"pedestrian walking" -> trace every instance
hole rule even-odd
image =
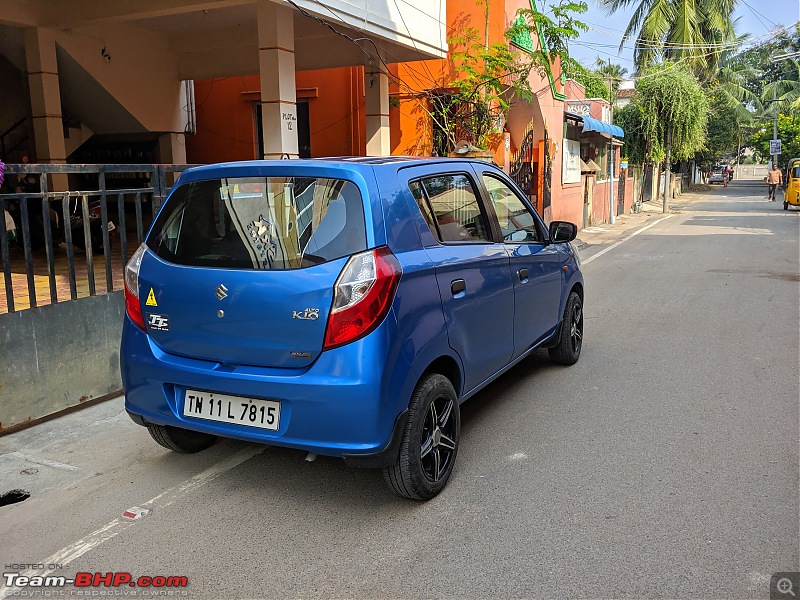
[[[723,182],[724,188],[728,188],[729,176],[729,169],[726,165],[723,170]]]
[[[766,180],[768,185],[768,199],[775,202],[775,196],[778,185],[782,185],[783,176],[775,161],[773,161],[772,169],[768,173]]]

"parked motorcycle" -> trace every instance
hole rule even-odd
[[[43,199],[38,198],[28,198],[27,205],[30,244],[33,251],[37,251],[45,248],[45,231],[44,214],[42,206]],[[103,252],[103,227],[101,215],[100,199],[89,201],[89,230],[90,246],[93,252],[99,254]],[[82,203],[80,198],[70,199],[69,224],[73,245],[84,251],[86,247],[86,239],[84,233]],[[66,241],[65,224],[61,208],[61,203],[58,201],[51,204],[49,212],[49,224],[54,246]],[[22,242],[22,210],[20,201],[15,201],[10,208],[11,216],[16,228],[18,241]],[[108,231],[110,235],[116,228],[112,220],[108,220]]]

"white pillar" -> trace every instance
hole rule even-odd
[[[28,81],[30,90],[31,108],[37,162],[60,164],[66,164],[66,154],[64,138],[55,42],[55,34],[48,30],[34,27],[26,29],[24,33]],[[56,175],[51,178],[51,188],[61,192],[67,189],[67,175]]]
[[[390,143],[389,104],[389,84],[388,75],[374,67],[365,67],[366,147],[366,156],[387,156],[391,154]]]
[[[181,133],[166,133],[159,136],[158,140],[159,162],[163,164],[175,164],[182,165],[187,163],[186,156],[186,147],[185,134]],[[166,183],[170,186],[174,185],[180,173],[166,173]]]
[[[186,146],[185,135],[182,133],[166,133],[159,136],[158,140],[159,154],[159,159],[161,163],[168,164],[186,164]]]
[[[258,35],[262,115],[262,129],[264,144],[264,159],[277,159],[286,153],[292,158],[298,158],[294,40],[293,9],[268,0],[258,0]]]

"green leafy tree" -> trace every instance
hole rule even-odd
[[[642,107],[634,100],[621,109],[615,110],[613,115],[614,123],[622,128],[625,133],[625,143],[623,149],[625,155],[631,164],[642,165],[649,161],[647,143],[645,136],[644,122],[645,118]]]
[[[586,69],[580,65],[575,66],[573,65],[570,77],[585,87],[585,98],[599,98],[610,99],[609,88],[607,84],[607,80],[601,74],[596,71]]]
[[[787,160],[800,156],[800,116],[781,114],[778,117],[778,137],[782,143],[782,152],[779,159],[779,164],[785,164]],[[759,158],[766,160],[769,156],[769,141],[773,139],[773,127],[770,125],[762,128],[749,138],[748,144],[754,149]]]
[[[607,9],[609,13],[634,7],[634,12],[625,31],[625,36],[620,45],[620,50],[628,40],[634,39],[634,60],[639,71],[664,61],[679,62],[689,67],[695,75],[704,81],[711,79],[716,74],[726,43],[735,40],[736,36],[732,17],[738,0],[599,0],[599,4]]]
[[[637,92],[632,103],[639,107],[641,116],[641,133],[645,141],[645,160],[659,163],[665,160],[667,165],[671,165],[672,161],[689,159],[702,149],[705,143],[709,104],[699,81],[684,65],[667,64],[647,70],[638,81]],[[663,211],[668,212],[670,168],[667,167]]]
[[[605,61],[599,57],[596,60],[596,73],[598,74],[606,80],[611,79],[613,97],[616,98],[620,82],[625,79],[628,70],[620,65]]]
[[[727,156],[736,156],[742,139],[740,134],[741,130],[736,107],[728,103],[720,101],[713,93],[709,98],[710,109],[708,114],[707,135],[704,146],[695,156],[695,159],[701,167],[708,167],[720,161]]]
[[[791,59],[782,61],[787,68],[780,75],[781,79],[776,80],[769,83],[764,86],[761,98],[762,103],[770,103],[774,97],[777,103],[775,110],[784,113],[791,113],[800,115],[800,61]]]
[[[782,81],[796,81],[798,76],[796,62],[788,61],[772,61],[775,56],[800,51],[800,22],[791,27],[777,30],[774,36],[747,49],[738,53],[731,59],[730,63],[736,63],[743,74],[743,86],[747,88],[752,96],[759,97],[763,95],[765,84]],[[771,90],[768,91],[767,100],[772,98]]]
[[[531,71],[545,76],[553,64],[559,61],[568,62],[568,40],[577,37],[580,30],[586,30],[587,26],[574,17],[588,10],[585,2],[564,2],[551,8],[550,15],[527,9],[518,10],[515,22],[506,30],[504,42],[488,43],[487,33],[474,27],[464,27],[449,39],[455,77],[442,88],[421,96],[427,111],[439,127],[443,139],[440,145],[452,150],[459,140],[466,139],[479,148],[487,148],[492,133],[497,130],[507,114],[513,101],[531,102],[533,98],[529,77]],[[522,38],[540,39],[542,49],[526,51],[511,45],[510,40]],[[486,4],[487,20],[489,0],[483,0]]]

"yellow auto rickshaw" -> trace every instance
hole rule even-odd
[[[800,158],[795,158],[788,161],[785,182],[784,202],[783,204],[784,210],[788,210],[789,205],[800,207]]]

